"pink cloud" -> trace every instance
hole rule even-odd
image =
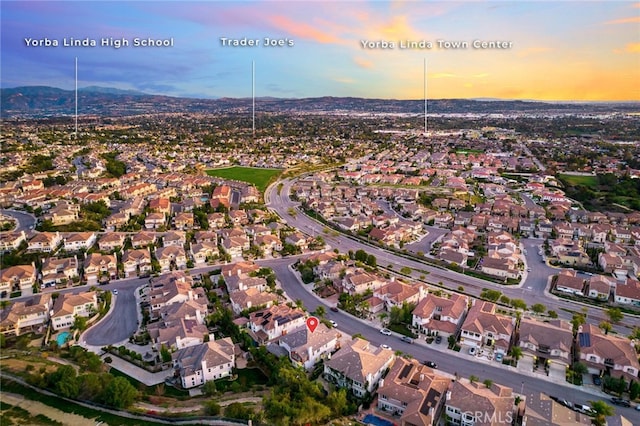
[[[637,17],[625,18],[604,22],[606,23],[603,24],[610,25],[614,25],[632,23],[640,23],[640,16]]]
[[[285,31],[294,36],[306,39],[310,39],[322,43],[336,43],[340,42],[340,39],[331,34],[322,31],[308,24],[298,22],[294,21],[289,18],[282,15],[277,15],[266,18],[269,22],[280,30]]]

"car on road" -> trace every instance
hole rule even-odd
[[[332,320],[329,320],[329,321],[334,328],[338,326],[337,325],[336,321]]]
[[[113,289],[112,291],[114,295],[118,295],[118,290],[117,289]]]
[[[436,344],[440,344],[442,340],[442,336],[438,335],[437,337],[436,335],[435,342]]]
[[[616,405],[624,407],[629,407],[631,406],[629,401],[617,397],[613,397],[612,396],[611,401],[614,405]]]
[[[470,347],[469,352],[470,355],[475,355],[476,353],[476,347]]]
[[[338,307],[334,306],[333,306],[329,308],[331,309],[330,310],[334,312],[338,312],[339,311]]]
[[[527,268],[527,272],[531,272],[531,268]]]
[[[574,408],[574,410],[587,415],[592,415],[592,416],[596,414],[595,412],[590,406],[582,404],[575,404],[573,408]]]
[[[602,380],[600,376],[596,374],[593,374],[592,377],[592,383],[597,386],[601,386],[602,384]]]
[[[386,328],[382,328],[381,330],[380,328],[380,332],[381,334],[389,336],[392,333],[391,330],[390,330]]]
[[[423,365],[425,365],[431,368],[436,369],[437,369],[437,364],[435,362],[431,361],[423,361]]]
[[[391,347],[389,345],[383,344],[382,343],[381,348],[389,350],[391,350]]]
[[[404,342],[409,343],[413,343],[413,339],[407,336],[402,336],[400,339]]]

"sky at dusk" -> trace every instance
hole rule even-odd
[[[30,85],[43,85],[71,89],[75,88],[75,58],[78,58],[78,87],[101,86],[137,90],[154,94],[197,97],[250,97],[252,93],[252,63],[255,63],[255,96],[287,97],[348,96],[396,99],[422,99],[424,90],[424,64],[426,59],[427,98],[495,98],[552,100],[640,100],[640,2],[620,1],[305,1],[222,1],[186,2],[169,1],[1,1],[0,83],[3,88]],[[173,40],[173,46],[159,47],[133,46],[135,39]],[[258,40],[257,46],[224,46],[220,38]],[[129,47],[101,46],[102,38],[129,41]],[[94,41],[97,46],[81,47],[63,46],[72,39]],[[474,47],[474,42],[500,42],[497,48]],[[265,46],[265,38],[284,41],[285,46]],[[45,39],[59,46],[29,45]],[[402,48],[407,41],[423,43],[416,48]]]

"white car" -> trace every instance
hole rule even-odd
[[[391,350],[391,347],[389,345],[383,344],[382,343],[381,348],[389,350]]]
[[[338,326],[337,325],[336,321],[332,320],[329,320],[329,321],[334,328]]]
[[[118,291],[119,290],[116,289],[112,290],[112,291],[114,295],[118,295]]]
[[[381,334],[389,336],[392,333],[391,330],[390,330],[386,328],[382,328],[381,330],[380,328],[380,332]]]
[[[476,353],[476,347],[472,347],[474,346],[470,347],[469,352],[470,355],[475,355]]]

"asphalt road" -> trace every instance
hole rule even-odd
[[[273,185],[266,190],[265,197],[268,207],[276,212],[289,224],[310,235],[322,235],[326,242],[334,248],[338,248],[341,252],[355,251],[362,249],[371,254],[375,255],[379,266],[390,267],[397,271],[406,266],[414,270],[411,277],[418,278],[423,274],[427,283],[437,284],[441,282],[447,287],[454,290],[460,286],[464,287],[464,292],[472,296],[479,296],[483,289],[490,288],[499,290],[510,299],[522,299],[530,306],[540,302],[549,310],[554,310],[560,318],[570,320],[573,312],[580,312],[584,306],[587,310],[587,321],[597,324],[601,321],[607,319],[602,309],[554,297],[545,292],[549,276],[555,274],[557,270],[542,262],[536,247],[543,242],[539,239],[523,239],[523,244],[527,250],[526,259],[531,269],[521,286],[505,286],[445,269],[434,267],[421,262],[396,255],[381,248],[336,233],[321,234],[325,226],[302,213],[297,208],[299,203],[294,202],[288,197],[293,180],[286,179],[280,192],[276,191],[277,185]],[[638,323],[639,318],[626,315],[621,323],[614,325],[613,331],[628,335],[632,327]]]
[[[35,216],[27,212],[7,209],[1,209],[0,212],[5,215],[10,216],[16,219],[18,223],[14,231],[23,231],[27,232],[35,228],[36,219]]]

